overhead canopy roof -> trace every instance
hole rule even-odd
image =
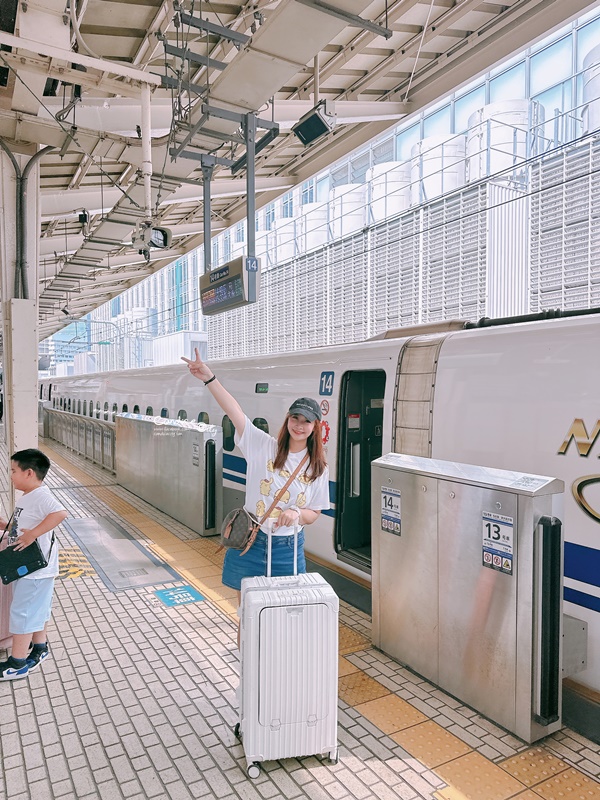
[[[180,121],[192,127],[204,121],[187,146],[194,152],[239,157],[244,151],[235,122],[202,116],[201,103],[240,113],[254,112],[280,123],[280,133],[256,158],[256,199],[258,208],[384,131],[405,115],[419,110],[586,8],[589,0],[506,0],[502,3],[473,0],[387,0],[316,0],[263,0],[207,2],[195,3],[193,14],[219,27],[207,32],[176,20],[176,7],[189,15],[192,3],[169,0],[78,0],[75,21],[65,9],[65,0],[41,0],[36,4],[2,0],[0,19],[0,68],[4,68],[6,86],[0,88],[0,136],[14,152],[35,152],[41,145],[55,147],[41,161],[40,338],[44,338],[68,323],[59,310],[66,304],[77,317],[88,312],[202,243],[202,174],[199,161],[181,157],[173,161],[168,150],[187,135],[182,124],[171,138],[174,98],[184,100],[177,110]],[[149,82],[152,93],[152,199],[157,223],[173,230],[173,242],[168,251],[153,250],[150,264],[131,246],[132,232],[143,215],[140,91]],[[222,167],[215,170],[212,186],[212,232],[224,229],[246,215],[244,175]],[[313,104],[316,65],[319,98],[335,101],[339,123],[332,132],[305,148],[289,129]],[[161,73],[208,88],[208,96],[173,91],[161,85]],[[81,86],[81,100],[69,109],[73,85]],[[184,70],[177,48],[193,53]],[[375,25],[359,28],[351,14]],[[83,227],[78,216],[85,209],[90,219]],[[230,29],[232,41],[221,35],[223,27]]]

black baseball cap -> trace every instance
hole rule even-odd
[[[291,405],[288,412],[290,415],[301,414],[309,421],[321,420],[321,410],[317,401],[311,398],[299,398]]]

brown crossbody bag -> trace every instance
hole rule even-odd
[[[277,492],[271,505],[263,516],[259,519],[254,515],[243,508],[237,508],[228,513],[222,523],[220,539],[220,544],[222,548],[242,550],[241,555],[245,555],[254,542],[261,526],[268,517],[309,458],[309,454],[307,453],[290,476],[283,487]]]

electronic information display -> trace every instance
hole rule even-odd
[[[258,301],[260,275],[258,259],[253,257],[238,257],[232,261],[210,272],[200,276],[200,295],[203,314],[208,316],[231,310]]]

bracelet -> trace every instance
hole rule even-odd
[[[204,382],[205,387],[206,386],[212,382],[216,379],[216,375],[214,373],[213,375],[208,381]]]

